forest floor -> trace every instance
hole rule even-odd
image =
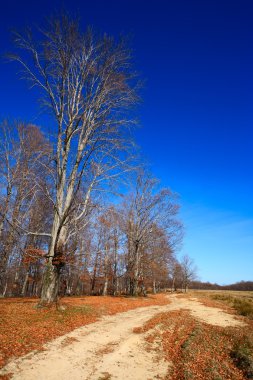
[[[12,328],[12,334],[19,345],[19,356],[36,348],[41,351],[33,351],[22,357],[13,359],[5,352],[5,359],[8,363],[0,372],[1,378],[6,378],[19,379],[54,380],[58,379],[85,380],[133,379],[137,380],[160,379],[201,379],[210,380],[231,379],[236,380],[253,378],[252,343],[253,326],[251,320],[236,316],[233,309],[219,301],[214,301],[207,297],[192,295],[167,295],[163,294],[140,299],[127,298],[95,297],[70,298],[63,301],[67,307],[65,311],[38,311],[31,306],[36,301],[29,299],[25,308],[23,300],[16,299],[16,311],[10,322],[7,317],[4,322]],[[1,305],[6,307],[5,314],[11,313],[10,306],[14,304],[15,300],[4,300]],[[58,335],[59,337],[43,345],[47,340]],[[28,325],[22,328],[24,318],[28,321]],[[13,326],[14,317],[18,319],[17,324]],[[18,356],[14,349],[11,356]],[[5,335],[5,347],[8,340]],[[24,310],[28,311],[24,317]],[[36,333],[38,337],[35,345]],[[19,340],[23,335],[23,341]]]

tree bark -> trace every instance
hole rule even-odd
[[[26,293],[27,286],[29,275],[29,269],[26,273],[23,285],[22,287],[21,296],[24,297]]]
[[[39,306],[46,306],[58,301],[58,297],[59,283],[60,273],[59,269],[50,262],[51,260],[47,263],[45,271],[43,275],[43,284],[41,293],[41,297],[40,301]]]
[[[131,295],[136,296],[138,295],[138,275],[135,275],[135,276],[133,280],[133,294]]]
[[[53,265],[53,261],[56,256],[58,249],[62,250],[64,242],[64,238],[66,237],[66,232],[63,227],[59,235],[59,217],[56,211],[52,228],[52,234],[51,241],[48,254],[48,262],[45,268],[42,281],[42,285],[41,296],[40,301],[38,306],[40,307],[49,305],[52,303],[57,302],[58,298],[60,272],[61,265],[58,262],[57,265]]]
[[[106,275],[105,280],[105,281],[103,289],[103,294],[102,292],[103,296],[107,296],[108,290],[108,278]]]
[[[153,283],[153,294],[156,294],[157,293],[156,288],[156,282],[154,278]]]

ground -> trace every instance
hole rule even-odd
[[[97,321],[78,328],[53,340],[44,346],[43,351],[29,354],[20,358],[10,360],[0,373],[3,377],[11,373],[13,379],[25,380],[34,379],[42,380],[69,379],[75,380],[84,379],[96,380],[117,379],[133,379],[137,380],[154,379],[244,379],[246,375],[235,366],[231,356],[233,340],[235,336],[248,329],[250,321],[232,315],[232,309],[212,307],[209,301],[191,296],[173,295],[160,295],[149,299],[123,299],[119,300],[96,298],[105,311],[107,305],[107,314],[114,314],[121,307],[122,312],[112,315],[100,316]],[[82,306],[91,306],[92,300],[87,297],[81,302]],[[187,350],[195,354],[192,359]],[[217,362],[213,360],[213,356],[217,356]],[[203,345],[204,339],[209,345]],[[196,347],[202,349],[195,352]]]

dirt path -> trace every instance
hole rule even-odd
[[[145,347],[144,334],[133,334],[133,328],[140,326],[158,313],[168,311],[182,309],[188,309],[193,316],[207,323],[223,326],[239,326],[243,323],[219,309],[204,306],[196,298],[181,298],[174,295],[168,297],[171,303],[165,306],[152,306],[133,310],[112,316],[103,317],[100,321],[77,329],[70,333],[56,339],[45,346],[46,350],[37,354],[32,353],[11,362],[1,370],[0,374],[13,373],[13,380],[80,380],[133,379],[137,380],[162,379],[167,372],[169,363],[164,361],[161,354],[155,352],[146,352]]]

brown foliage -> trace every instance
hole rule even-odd
[[[185,310],[181,310],[158,314],[141,327],[134,328],[134,333],[141,333],[151,330],[149,335],[146,338],[147,343],[152,343],[154,339],[160,339],[164,356],[167,360],[173,364],[168,375],[168,379],[175,380],[184,380],[188,379],[205,380],[223,379],[238,380],[247,378],[246,371],[247,369],[243,371],[237,367],[237,363],[233,358],[233,354],[237,348],[237,353],[241,354],[237,347],[238,345],[243,348],[246,341],[253,338],[252,334],[249,334],[249,327],[243,328],[242,329],[229,327],[225,328],[211,325],[197,321]]]
[[[45,258],[46,254],[46,252],[40,249],[34,248],[36,247],[28,246],[24,251],[23,260],[23,264],[28,265],[31,263],[36,263],[39,259],[43,258],[41,259]]]
[[[0,299],[0,306],[2,311],[0,333],[1,348],[0,357],[0,368],[11,358],[21,356],[33,350],[42,350],[44,344],[56,337],[67,333],[78,327],[94,322],[100,315],[111,315],[139,307],[154,305],[163,305],[168,303],[164,295],[157,295],[152,297],[138,298],[114,297],[77,297],[62,299],[66,310],[58,310],[54,307],[47,309],[35,309],[38,299],[32,298],[26,298],[22,299],[18,298],[4,299]]]

